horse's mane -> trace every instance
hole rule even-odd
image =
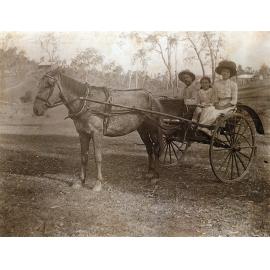
[[[63,72],[58,70],[58,74],[59,74],[61,78],[61,83],[62,81],[63,85],[75,92],[80,94],[85,92],[87,86],[90,86],[87,82],[82,82],[78,80],[71,77]],[[104,86],[97,86],[91,85],[91,89],[95,89],[99,91],[102,91],[107,88]]]
[[[80,93],[84,91],[85,91],[86,85],[86,84],[77,80],[66,75],[61,72],[62,73],[59,73],[61,77],[61,80],[64,86],[68,87],[68,88],[73,90],[75,92]]]

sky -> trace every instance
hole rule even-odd
[[[113,61],[113,60],[122,65],[125,70],[132,70],[136,68],[132,64],[132,56],[135,51],[134,45],[129,41],[122,41],[120,46],[119,32],[55,32],[59,45],[58,53],[61,59],[65,59],[69,62],[78,52],[88,47],[93,47],[99,50],[101,54],[105,56],[105,61]],[[250,66],[257,70],[263,62],[270,65],[270,32],[223,32],[225,39],[225,58],[235,61],[237,64],[241,64],[243,67]],[[39,40],[42,33],[40,32],[20,32],[20,38],[14,43],[18,47],[25,50],[28,57],[37,61],[45,54],[41,49]],[[184,50],[183,45],[180,44],[178,52],[178,70],[188,68],[199,75],[201,71],[200,65],[197,61],[192,64],[188,64],[183,60],[184,56]],[[156,54],[151,57],[148,68],[150,73],[156,73],[164,71],[164,66],[159,55]]]

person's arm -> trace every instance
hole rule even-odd
[[[232,82],[231,85],[231,89],[232,93],[231,91],[232,97],[231,103],[234,107],[237,103],[238,95],[238,87],[236,83]]]

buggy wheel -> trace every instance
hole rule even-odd
[[[249,121],[242,115],[238,113],[234,113],[221,118],[218,121],[211,140],[209,152],[211,167],[216,177],[223,182],[228,183],[232,183],[240,181],[245,177],[248,172],[256,151],[254,131]]]
[[[187,147],[187,143],[186,142],[182,142],[176,137],[171,135],[167,135],[163,134],[163,138],[164,148],[163,153],[160,160],[161,160],[161,165],[165,167],[168,167],[177,165],[180,161]]]

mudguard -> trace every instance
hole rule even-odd
[[[265,134],[262,122],[260,118],[256,112],[250,107],[246,105],[239,103],[237,105],[237,109],[241,114],[241,111],[246,111],[252,119],[256,128],[257,133],[261,134]]]

